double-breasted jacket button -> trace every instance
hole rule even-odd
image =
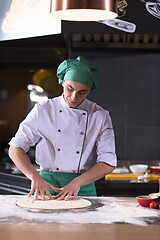
[[[59,151],[60,151],[60,148],[56,149]]]
[[[86,115],[85,111],[83,114],[84,115]]]
[[[62,111],[63,110],[59,110],[60,114]]]
[[[84,135],[84,132],[80,132],[80,135]]]
[[[58,132],[61,132],[60,128],[59,130],[58,128]]]
[[[59,169],[57,166],[56,170],[58,171]]]
[[[75,152],[78,154],[81,152],[77,151]]]

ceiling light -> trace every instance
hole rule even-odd
[[[54,18],[63,20],[74,21],[96,21],[100,20],[113,19],[117,17],[117,9],[116,0],[51,0],[50,8],[50,12]]]
[[[5,40],[22,38],[40,36],[44,35],[57,34],[61,33],[61,20],[57,19],[54,19],[49,13],[50,4],[50,0],[37,0],[39,1],[31,0],[23,0],[25,1],[19,0],[7,0],[4,2],[11,2],[9,10],[8,8],[8,4],[7,3],[3,4],[5,5],[4,10],[4,18],[2,21],[2,25],[0,31],[0,40]]]

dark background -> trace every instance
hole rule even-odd
[[[78,49],[71,52],[71,57],[75,58],[76,56],[81,55],[85,57],[98,67],[100,70],[100,82],[98,90],[92,93],[89,98],[102,106],[110,112],[115,130],[117,154],[119,159],[128,160],[156,160],[160,159],[160,53],[152,51],[123,49],[109,50],[106,49],[93,51],[79,50]]]

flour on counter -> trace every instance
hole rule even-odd
[[[43,222],[50,223],[48,222],[61,223],[95,223],[112,224],[116,223],[123,224],[150,225],[148,224],[160,224],[160,210],[156,210],[142,207],[138,205],[134,198],[128,198],[104,197],[89,197],[83,198],[89,200],[92,204],[91,208],[85,209],[57,210],[45,210],[25,209],[20,207],[15,204],[19,198],[25,196],[7,195],[0,195],[0,222]]]

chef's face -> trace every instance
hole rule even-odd
[[[63,81],[63,85],[62,83],[64,96],[66,102],[69,107],[74,108],[78,107],[80,105],[90,92],[90,88],[87,86],[83,84],[76,82],[66,80],[68,81]]]

